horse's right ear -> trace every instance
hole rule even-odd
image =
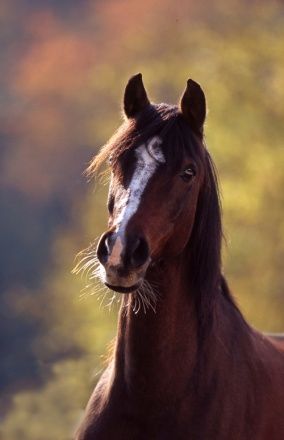
[[[146,91],[143,84],[142,78],[142,74],[138,73],[129,79],[125,89],[124,96],[124,109],[125,115],[129,118],[133,117],[149,104],[151,103],[148,99]]]
[[[199,135],[203,135],[203,126],[205,121],[206,115],[206,102],[204,93],[202,89],[199,84],[191,79],[187,80],[187,86],[184,92],[180,103],[181,111],[184,117],[188,122],[192,129]]]

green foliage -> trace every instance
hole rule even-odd
[[[75,428],[75,423],[81,412],[82,401],[86,400],[90,390],[86,385],[86,379],[90,374],[85,360],[75,361],[70,361],[58,362],[54,367],[52,378],[44,387],[36,392],[31,391],[21,392],[15,395],[13,402],[13,411],[10,417],[7,418],[1,429],[2,438],[7,440],[20,438],[23,440],[48,440],[55,439],[66,440],[70,438]]]

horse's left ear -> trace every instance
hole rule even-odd
[[[193,130],[198,134],[203,135],[203,126],[205,121],[206,115],[206,104],[205,95],[200,85],[191,79],[187,80],[187,86],[181,99],[180,105],[182,113],[184,117],[188,122]]]
[[[148,105],[150,104],[146,91],[143,84],[142,78],[142,74],[138,73],[129,79],[125,89],[124,96],[124,109],[125,115],[129,118],[133,117],[142,110]]]

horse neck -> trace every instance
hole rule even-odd
[[[126,309],[121,309],[119,323],[112,383],[118,385],[115,389],[126,388],[129,401],[132,408],[142,414],[162,414],[171,408],[181,408],[181,404],[189,408],[192,423],[197,423],[194,429],[200,433],[203,427],[197,424],[204,419],[204,405],[206,406],[208,426],[215,425],[215,416],[220,410],[219,403],[224,400],[224,389],[228,390],[225,403],[231,407],[235,405],[240,416],[245,420],[247,411],[252,411],[250,404],[257,392],[258,385],[263,379],[261,367],[255,365],[255,357],[251,340],[251,331],[231,299],[226,283],[222,278],[221,289],[210,292],[215,298],[211,313],[206,315],[206,325],[200,321],[200,314],[194,300],[197,293],[192,289],[188,269],[184,264],[185,259],[182,258],[163,267],[164,280],[160,273],[159,293],[161,297],[157,304],[156,313],[151,312],[134,314],[131,308],[131,300]],[[149,281],[156,280],[157,274],[154,269],[149,274]],[[240,363],[243,367],[241,378],[239,372]],[[210,438],[207,432],[202,438]],[[236,401],[236,390],[238,390],[238,398]],[[187,420],[190,415],[186,413]]]
[[[161,395],[166,393],[168,398],[178,394],[182,394],[187,385],[190,372],[193,371],[196,359],[197,343],[197,319],[193,299],[194,295],[189,294],[190,287],[183,258],[179,258],[166,264],[162,269],[152,269],[148,274],[148,280],[158,282],[159,299],[154,313],[150,308],[145,314],[141,311],[135,315],[132,310],[132,298],[127,306],[121,309],[119,323],[115,362],[115,373],[125,381],[127,387],[137,393],[141,392],[145,397],[148,389],[153,399],[156,394],[161,400]]]

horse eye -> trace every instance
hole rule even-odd
[[[194,176],[195,178],[196,173],[195,169],[192,167],[187,167],[180,175],[180,177],[186,182],[187,182],[191,181]]]

